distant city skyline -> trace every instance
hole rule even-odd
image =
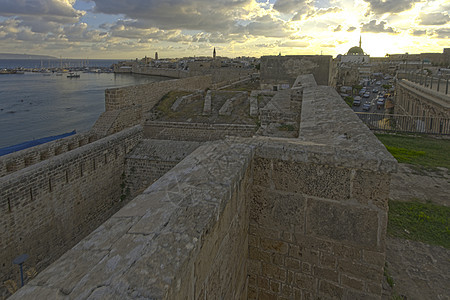
[[[362,47],[369,55],[378,57],[387,54],[433,52],[442,53],[443,48],[450,47],[450,2],[446,0],[266,0],[151,0],[144,1],[129,0],[0,0],[0,53],[46,55],[68,58],[113,59],[132,59],[147,56],[152,58],[157,51],[160,58],[170,58],[192,56],[212,56],[214,46],[218,56],[234,57],[239,56],[286,55],[319,54],[335,56],[346,53],[349,48],[358,45],[360,36],[362,37]]]

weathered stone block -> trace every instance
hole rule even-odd
[[[384,210],[388,209],[389,188],[391,179],[390,174],[382,173],[378,173],[360,170],[356,170],[354,175],[352,179],[352,186],[351,197],[356,199],[359,202],[365,204],[372,204]]]
[[[296,162],[296,163],[284,161],[276,161],[273,165],[273,181],[276,189],[296,193],[302,193],[313,196],[324,198],[340,200],[347,200],[350,196],[350,170],[345,168],[331,167],[323,165],[312,164]]]
[[[338,284],[334,283],[324,280],[320,280],[319,287],[319,295],[328,299],[342,299],[344,294],[344,289],[340,286]]]
[[[358,247],[373,248],[379,247],[378,238],[378,230],[379,226],[377,213],[368,209],[361,207],[345,205],[333,202],[329,202],[315,199],[308,199],[306,218],[306,233],[315,236],[329,238],[338,241],[345,241],[353,244]]]

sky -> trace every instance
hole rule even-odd
[[[379,57],[388,54],[433,52],[442,53],[443,49],[450,47],[450,0],[222,0],[0,0],[0,53],[47,55],[66,58],[129,59],[153,57],[157,51],[160,59],[193,56],[211,56],[215,47],[218,56],[236,57],[240,56],[285,55],[319,54],[336,56],[345,53],[353,46],[357,46],[361,37],[363,50],[372,57]]]

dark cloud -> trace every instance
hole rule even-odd
[[[434,31],[434,33],[437,37],[438,38],[442,39],[446,39],[450,38],[450,28],[442,28]]]
[[[250,0],[199,0],[195,1],[187,0],[122,0],[118,1],[104,0],[93,0],[95,4],[94,12],[115,15],[124,15],[128,18],[136,20],[147,27],[157,27],[165,30],[176,29],[203,30],[201,31],[212,32],[218,31],[223,32],[229,31],[235,24],[237,18],[247,13],[243,8],[252,1]]]
[[[377,25],[377,21],[376,20],[372,20],[368,23],[362,24],[362,26],[361,31],[364,32],[383,33],[391,33],[396,34],[397,32],[391,27],[386,27],[386,24],[388,24],[384,21],[380,21]]]
[[[427,31],[425,30],[412,30],[411,33],[412,35],[417,36],[423,36],[427,34]]]
[[[338,32],[342,30],[342,26],[340,25],[337,26],[337,27],[333,29],[333,32]]]
[[[16,16],[20,17],[25,16],[37,16],[42,19],[45,20],[50,18],[50,21],[62,23],[72,23],[77,22],[82,15],[82,12],[74,9],[68,1],[48,0],[1,0],[0,11],[0,16],[10,17],[11,16]]]
[[[256,36],[275,37],[288,37],[293,31],[289,27],[286,22],[282,21],[283,20],[276,19],[268,15],[256,18],[245,27],[246,32],[250,35]]]
[[[421,25],[444,25],[450,22],[450,16],[445,13],[440,12],[436,13],[421,13],[419,17],[420,22],[418,23]]]
[[[398,13],[409,10],[413,7],[414,3],[421,2],[424,0],[363,0],[369,4],[369,14],[372,13],[376,15],[381,15],[387,13]]]
[[[353,27],[349,27],[347,30],[347,32],[352,32],[356,30],[358,28],[351,26]]]

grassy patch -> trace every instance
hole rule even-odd
[[[294,131],[295,129],[295,127],[293,125],[289,124],[283,124],[281,125],[277,128],[281,131]]]
[[[423,242],[428,244],[439,245],[450,249],[450,207],[440,206],[431,203],[405,202],[394,201],[390,200],[389,203],[388,227],[387,231],[390,236],[403,238]]]
[[[384,144],[389,152],[401,163],[405,163],[423,166],[428,168],[443,167],[450,169],[450,140],[439,139],[426,136],[416,136],[385,134],[376,134],[377,138]]]

